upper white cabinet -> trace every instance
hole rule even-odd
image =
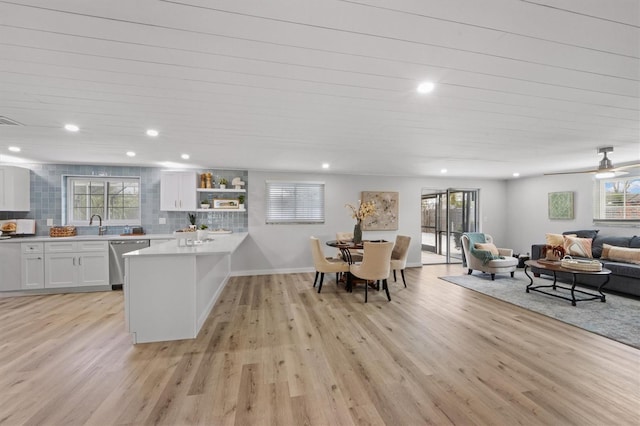
[[[197,173],[189,171],[162,171],[161,176],[160,201],[160,210],[167,211],[192,211],[196,209],[196,194],[195,189],[197,182]]]
[[[30,170],[25,168],[10,166],[0,166],[0,211],[30,211]]]

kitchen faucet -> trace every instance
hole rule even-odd
[[[104,235],[105,229],[107,227],[103,227],[102,224],[102,218],[100,215],[96,214],[95,214],[91,216],[89,223],[89,225],[92,225],[93,221],[93,218],[97,216],[99,220],[99,230],[98,228],[99,234],[97,235]]]

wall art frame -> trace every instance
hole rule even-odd
[[[362,191],[361,196],[362,203],[373,201],[376,206],[376,215],[365,218],[362,222],[362,229],[366,231],[398,230],[399,192],[367,191]]]
[[[569,220],[574,219],[574,192],[570,191],[565,191],[563,192],[552,192],[548,193],[548,216],[550,220]]]

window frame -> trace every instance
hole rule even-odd
[[[606,215],[607,192],[605,188],[607,184],[634,181],[640,186],[640,175],[633,174],[631,175],[618,176],[612,178],[596,179],[594,187],[594,203],[593,222],[596,224],[629,225],[636,225],[640,224],[640,205],[638,208],[638,217],[625,218],[607,218]],[[623,191],[623,214],[626,214],[628,206],[626,195],[633,192]],[[640,199],[640,192],[637,197]]]
[[[116,176],[68,175],[63,177],[66,181],[64,186],[66,190],[66,200],[64,203],[65,211],[64,215],[66,224],[76,226],[89,226],[90,219],[76,219],[73,214],[74,212],[74,200],[75,196],[74,183],[79,181],[104,182],[104,189],[102,194],[92,194],[95,195],[102,195],[103,199],[102,211],[98,213],[102,218],[102,226],[109,226],[141,225],[142,205],[141,178],[138,176]],[[109,188],[111,184],[122,184],[134,182],[137,184],[137,201],[136,217],[131,219],[112,219],[109,215]]]
[[[326,207],[325,182],[321,181],[295,181],[273,180],[265,180],[265,224],[271,225],[286,224],[324,224],[326,217],[325,211]],[[280,202],[273,198],[273,191],[278,189],[283,190],[288,189],[295,191],[294,199],[280,200]],[[291,209],[291,206],[285,206],[283,201],[290,203],[292,200],[295,205],[293,207],[293,215],[287,218],[283,217],[277,217],[275,209],[279,207],[281,213],[287,209]],[[307,200],[301,199],[305,192],[310,193],[314,190],[319,191],[319,198],[315,200]],[[314,205],[304,205],[305,201],[314,201],[318,203]],[[316,214],[311,214],[305,215],[305,211],[309,212],[316,209]]]

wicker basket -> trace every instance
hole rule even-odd
[[[602,264],[597,260],[582,260],[574,259],[570,256],[566,255],[561,261],[561,265],[563,268],[576,270],[588,272],[598,272],[602,270]]]
[[[50,237],[66,237],[75,236],[77,232],[75,226],[55,226],[50,228]]]

